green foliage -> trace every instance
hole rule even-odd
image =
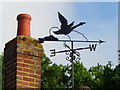
[[[65,74],[66,70],[66,66],[60,65],[62,64],[58,65],[54,63],[53,65],[51,62],[49,58],[45,56],[47,55],[44,54],[43,56],[42,67],[42,88],[67,88],[66,83],[68,80],[68,78]]]
[[[114,88],[115,87],[120,89],[120,64],[116,66],[113,72],[114,73],[112,79],[114,84]]]
[[[91,67],[90,67],[89,71],[92,77],[92,83],[91,87],[94,89],[102,88],[103,84],[103,80],[102,79],[104,73],[103,69],[104,70],[103,66],[98,63],[97,66]]]
[[[103,84],[105,85],[103,85],[105,89],[116,89],[116,90],[120,89],[120,64],[118,65],[113,69],[112,70],[111,65],[112,67],[111,62],[107,62],[109,63],[105,66],[104,67],[104,71],[103,80]],[[105,87],[108,86],[110,87]]]
[[[109,61],[107,65],[104,66],[99,64],[99,62],[96,66],[90,67],[91,68],[87,70],[81,62],[75,62],[74,65],[74,75],[75,87],[86,86],[90,87],[93,90],[101,90],[114,89],[118,89],[116,90],[120,89],[120,65],[116,66],[113,70],[111,62]],[[71,69],[72,65],[64,65],[64,66],[60,64],[60,65],[55,64],[55,62],[53,65],[49,58],[44,55],[43,54],[44,58],[43,56],[42,67],[42,88],[70,88],[71,86],[71,77],[72,71]]]
[[[120,88],[120,65],[118,65],[114,68],[112,68],[112,65],[110,61],[109,61],[107,65],[100,65],[99,63],[95,66],[91,67],[88,69],[87,70],[81,62],[75,62],[74,65],[74,75],[75,87],[86,86],[90,87],[93,90],[109,90],[107,89],[119,90]],[[41,84],[42,88],[48,88],[52,90],[52,89],[61,88],[70,88],[71,86],[71,76],[72,72],[71,68],[72,66],[71,64],[65,65],[61,65],[63,64],[58,65],[54,63],[52,63],[48,57],[44,54],[43,55],[42,61],[41,66],[42,64],[41,71],[42,71]],[[4,69],[3,59],[3,55],[1,53],[0,58],[0,68],[3,69]],[[0,70],[0,79],[2,82],[2,70]],[[1,82],[0,85],[2,84]],[[2,88],[1,86],[0,88]]]
[[[100,89],[105,90],[112,89],[116,90],[120,89],[120,65],[118,65],[114,68],[112,68],[112,65],[110,60],[107,65],[103,66],[98,64],[97,66],[93,67],[90,68],[89,71],[92,75],[94,84],[92,85],[91,85],[93,90],[102,90]]]
[[[4,53],[0,54],[0,90],[2,89],[2,84],[3,82],[2,77],[3,79],[2,74],[2,68],[4,67],[3,64],[3,58],[4,58],[3,54]]]
[[[87,69],[83,66],[83,64],[79,62],[75,62],[74,65],[74,72],[75,76],[74,74],[75,82],[75,87],[83,86],[87,86],[85,85],[90,86],[91,82],[91,78],[92,79],[90,74]]]

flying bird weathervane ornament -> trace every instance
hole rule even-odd
[[[76,61],[80,60],[80,53],[77,51],[80,50],[89,49],[91,51],[95,51],[97,46],[97,43],[98,43],[100,44],[106,42],[101,40],[94,41],[90,41],[84,36],[85,35],[75,30],[74,29],[85,24],[87,22],[80,22],[79,24],[75,25],[74,24],[74,20],[72,23],[68,24],[67,20],[63,15],[58,12],[58,14],[59,20],[61,24],[60,29],[57,27],[52,27],[49,31],[49,33],[50,35],[43,38],[37,38],[39,39],[39,43],[43,43],[45,41],[64,42],[65,49],[66,48],[68,49],[66,50],[57,51],[54,49],[50,50],[51,54],[50,52],[51,55],[50,56],[52,57],[56,55],[58,53],[66,53],[67,57],[66,60],[71,62],[72,64],[72,87],[74,90],[74,61]],[[70,34],[72,31],[77,32],[77,33],[82,35],[86,40],[81,41],[79,40],[71,40],[70,36],[67,34]],[[54,28],[55,28],[59,29],[57,31],[53,31],[54,34],[57,35],[62,35],[60,34],[67,35],[69,38],[69,40],[60,40],[56,37],[55,37],[51,34],[51,30]],[[89,46],[82,48],[74,48],[73,45],[74,47],[74,42],[89,43],[96,43],[96,44],[89,44]],[[71,46],[68,46],[66,43],[66,42],[71,43]]]
[[[81,22],[78,24],[74,26],[72,25],[74,25],[74,21],[68,25],[67,19],[58,12],[59,21],[61,22],[61,28],[57,31],[53,31],[54,33],[58,35],[61,34],[67,35],[68,34],[72,31],[79,26],[83,25],[84,23],[85,25],[85,22]]]
[[[70,31],[72,31],[76,32],[80,34],[87,40],[88,40],[83,34],[75,30],[74,29],[85,24],[87,22],[81,22],[78,24],[74,26],[72,25],[74,25],[74,21],[68,25],[68,21],[67,20],[63,15],[58,12],[58,17],[61,24],[60,29],[57,27],[52,27],[49,32],[51,35],[51,31],[53,28],[57,28],[59,30],[57,31],[53,31],[54,34],[59,35],[64,34],[62,35],[67,35],[71,41],[71,39],[70,36],[68,34],[72,32]]]

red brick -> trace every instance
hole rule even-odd
[[[34,82],[34,79],[25,77],[23,77],[23,80],[27,81]]]
[[[36,62],[35,64],[37,65],[40,65],[41,63],[37,61]]]
[[[29,67],[29,65],[28,64],[18,63],[17,62],[17,66],[22,67]]]
[[[37,73],[35,74],[41,74],[40,70],[35,72]]]
[[[19,84],[24,85],[28,85],[28,82],[24,82],[24,81],[17,80],[17,86]]]
[[[43,52],[42,48],[41,48],[37,50],[39,51],[37,52]]]
[[[19,71],[22,71],[22,68],[21,67],[17,67],[18,72]]]
[[[35,61],[29,61],[29,64],[35,64]]]
[[[40,66],[30,65],[31,70],[32,69],[37,69],[35,70],[40,69]]]
[[[40,75],[29,74],[29,77],[38,78],[39,80],[40,76]]]
[[[5,85],[7,87],[13,86],[13,87],[16,86],[16,89],[18,86],[19,88],[30,88],[31,90],[33,88],[36,87],[36,88],[39,88],[40,87],[40,78],[41,78],[41,74],[40,73],[42,72],[40,71],[41,65],[40,66],[42,60],[41,60],[42,54],[41,53],[43,51],[42,48],[39,48],[39,47],[42,47],[42,45],[40,45],[39,43],[37,43],[37,41],[35,40],[35,43],[32,42],[32,40],[30,38],[25,37],[26,39],[25,41],[24,40],[22,40],[24,38],[24,36],[20,37],[20,40],[19,37],[18,38],[16,38],[17,40],[16,40],[17,43],[13,43],[13,40],[12,43],[9,44],[7,44],[6,51],[5,51],[5,60],[6,61],[5,64],[8,63],[7,66],[5,66],[5,67],[8,71],[5,72],[6,76],[5,78],[6,79],[6,85]],[[16,62],[16,65],[14,66],[13,63]],[[13,52],[13,54],[11,54],[11,55],[8,53]],[[30,85],[28,81],[30,81],[31,84]],[[28,81],[24,81],[24,80],[28,80]],[[26,55],[26,54],[29,54],[29,55]],[[32,56],[32,55],[35,55],[35,56]],[[16,68],[13,68],[13,67],[16,67]],[[23,80],[23,77],[24,77],[24,80]],[[36,46],[34,44],[36,44]],[[40,56],[39,58],[38,56]],[[9,71],[9,69],[11,70]],[[15,74],[14,72],[16,72]],[[12,83],[15,82],[15,83]],[[31,85],[31,86],[28,86]],[[34,49],[36,49],[34,50]],[[24,53],[22,54],[22,53]],[[11,61],[9,62],[9,61]],[[39,62],[39,61],[41,61]],[[13,86],[13,85],[15,85]],[[19,85],[17,86],[17,85]],[[22,85],[20,86],[20,85]],[[24,86],[24,85],[26,85]],[[21,87],[21,86],[23,86]],[[30,40],[29,39],[30,39]],[[11,41],[10,42],[11,42]],[[28,60],[28,61],[27,60]],[[27,62],[26,61],[27,61]],[[34,82],[33,82],[34,81]],[[29,90],[29,89],[28,89]]]
[[[40,79],[36,79],[35,81],[36,83],[40,83],[41,82]]]
[[[17,44],[21,44],[22,42],[22,40],[17,40]]]
[[[33,44],[29,42],[25,42],[26,46],[32,46]]]
[[[17,54],[19,55],[16,57],[21,58],[25,58],[25,55],[21,54]]]
[[[24,63],[29,63],[29,60],[24,60]]]
[[[42,57],[42,54],[40,53],[37,54],[39,55],[37,56]]]
[[[23,64],[21,63],[17,63],[17,66],[22,67],[23,67]]]
[[[28,73],[27,72],[25,73],[17,71],[17,75],[26,76],[28,76]]]
[[[42,61],[42,59],[41,58],[37,58],[37,61]]]
[[[30,56],[31,61],[32,60],[35,60],[33,56]]]
[[[17,79],[22,80],[23,78],[21,76],[17,76]]]
[[[21,48],[21,44],[17,44],[17,48]]]
[[[17,88],[22,88],[22,85],[17,85]]]
[[[31,73],[34,73],[34,70],[29,69],[25,69],[24,67],[23,71]]]
[[[29,55],[30,53],[30,51],[23,51],[23,53]]]
[[[26,59],[30,59],[30,56],[26,55],[25,57]]]
[[[22,59],[17,59],[18,62],[22,62]]]
[[[34,52],[30,52],[31,57],[33,57],[34,56]]]
[[[32,83],[30,83],[29,86],[38,87],[40,87],[40,84]]]
[[[24,59],[24,63],[33,64],[35,64],[35,61],[25,60]]]
[[[22,88],[25,88],[20,90],[36,90],[34,89],[30,89],[30,87],[28,86],[22,86]]]
[[[29,65],[27,64],[23,64],[23,67],[29,67]]]

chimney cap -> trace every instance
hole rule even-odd
[[[31,15],[27,14],[20,14],[17,16],[17,20],[21,19],[22,18],[29,18],[31,21]]]
[[[18,24],[17,37],[19,35],[23,35],[31,37],[30,36],[30,26],[31,16],[28,14],[19,14],[17,17]]]

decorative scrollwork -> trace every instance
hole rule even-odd
[[[78,61],[82,58],[78,57],[77,56],[76,61]]]
[[[66,58],[67,61],[71,61],[71,59],[68,55]]]
[[[75,57],[76,58],[73,60],[78,61],[80,60],[80,53],[76,51],[75,51],[74,55]]]
[[[66,53],[67,57],[66,58],[67,61],[71,61],[71,57],[70,56],[71,52],[69,51],[67,52]]]
[[[79,57],[80,57],[80,53],[76,51],[75,50],[75,54]]]
[[[65,55],[69,55],[70,51],[69,51],[65,53],[67,54]]]
[[[80,53],[77,51],[75,51],[71,52],[73,51],[68,51],[67,53],[66,51],[67,58],[66,56],[66,60],[71,62],[75,61],[79,61],[80,59]],[[72,54],[73,54],[73,55],[72,56]]]

